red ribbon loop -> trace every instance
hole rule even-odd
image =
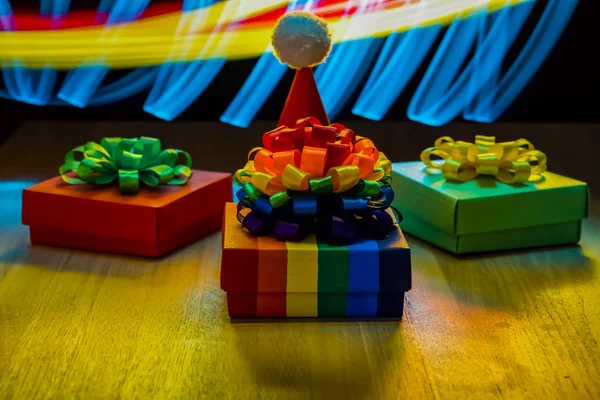
[[[274,130],[263,135],[263,147],[268,150],[273,152],[277,152],[291,150],[295,150],[294,139],[293,141],[296,131],[296,129],[285,127],[287,126],[281,126]]]
[[[336,128],[328,126],[314,125],[309,133],[309,145],[313,147],[326,148],[328,143],[335,143],[338,132]]]
[[[342,165],[351,153],[351,147],[349,144],[335,143],[327,143],[327,156],[326,170],[329,170],[330,168]]]
[[[356,141],[356,136],[354,132],[350,129],[345,128],[343,125],[339,124],[334,124],[336,125],[340,125],[342,129],[341,129],[339,134],[338,135],[338,139],[340,143],[349,145],[350,147],[350,151],[353,152]]]
[[[286,166],[291,165],[315,177],[323,177],[330,168],[346,165],[354,165],[359,167],[363,179],[371,175],[375,164],[379,158],[379,152],[370,139],[357,137],[355,133],[342,124],[336,123],[325,127],[316,117],[309,117],[296,121],[294,127],[281,126],[264,134],[262,139],[264,148],[256,153],[254,160],[257,171],[282,176]]]

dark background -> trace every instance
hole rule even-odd
[[[595,0],[580,0],[578,9],[561,39],[541,69],[501,119],[502,121],[521,122],[599,122],[598,102],[600,64],[597,60],[598,21]],[[31,120],[155,120],[153,116],[143,112],[142,107],[147,93],[142,93],[119,103],[84,109],[69,107],[41,107],[0,99],[0,117],[5,122],[3,130],[19,125],[24,119]],[[219,118],[244,82],[256,60],[229,62],[200,98],[177,119],[182,120],[214,120]],[[258,120],[272,120],[277,119],[293,76],[290,70],[257,116]],[[430,54],[413,81],[398,100],[388,114],[387,120],[405,120],[409,101],[433,54]],[[536,6],[535,10],[514,46],[508,61],[512,60],[529,36],[546,4],[546,0],[540,0]],[[349,111],[360,91],[358,90],[337,119],[342,120],[360,119]],[[77,1],[73,3],[73,9],[96,8],[98,1]],[[37,8],[40,1],[26,0],[13,1],[13,6]],[[114,71],[106,79],[111,80],[123,75],[126,71]]]

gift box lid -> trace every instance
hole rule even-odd
[[[450,235],[464,235],[521,228],[535,226],[548,225],[580,220],[586,218],[588,213],[588,187],[586,183],[546,171],[541,180],[509,185],[501,182],[492,177],[482,176],[467,182],[454,182],[445,180],[440,171],[429,169],[420,162],[393,163],[393,175],[392,186],[396,195],[395,204],[414,215],[424,222]]]
[[[73,185],[65,183],[60,176],[42,182],[24,190],[23,195],[22,222],[26,225],[69,232],[125,239],[132,241],[156,242],[170,237],[208,216],[222,212],[223,198],[231,198],[231,174],[195,170],[188,183],[182,186],[161,185],[155,188],[143,187],[137,195],[121,195],[117,185]]]
[[[347,246],[333,246],[320,242],[312,235],[301,242],[283,242],[267,236],[255,237],[244,231],[237,219],[237,205],[233,203],[226,204],[223,228],[223,245],[221,276],[221,288],[227,292],[250,293],[314,293],[405,292],[411,289],[411,274],[410,249],[399,227],[385,239],[379,241],[364,239]]]

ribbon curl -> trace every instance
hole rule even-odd
[[[388,183],[391,175],[391,163],[384,154],[377,149],[371,140],[355,135],[353,131],[340,124],[334,124],[330,126],[321,126],[319,120],[312,116],[298,121],[293,128],[282,126],[263,135],[263,148],[254,148],[249,152],[247,165],[235,173],[235,182],[241,186],[249,183],[261,193],[271,196],[287,191],[309,192],[321,194],[346,192],[359,184],[364,185],[374,190],[373,183],[383,181]],[[283,205],[281,194],[271,200],[274,206]]]
[[[427,167],[442,170],[443,177],[448,180],[464,182],[474,179],[480,175],[486,175],[493,176],[503,183],[512,184],[526,182],[533,176],[538,176],[547,170],[547,157],[543,152],[536,150],[532,143],[525,139],[520,139],[510,142],[496,143],[495,137],[477,135],[474,143],[455,141],[450,137],[445,136],[437,139],[433,147],[425,149],[421,154],[420,159]],[[433,162],[431,156],[436,156],[445,161],[442,165]]]
[[[238,219],[249,232],[257,236],[270,234],[278,239],[297,241],[314,231],[333,242],[348,242],[359,236],[378,238],[386,235],[402,216],[396,211],[388,214],[393,197],[391,186],[391,163],[383,153],[379,151],[370,139],[358,136],[351,130],[340,124],[324,126],[314,116],[297,121],[293,127],[281,126],[263,135],[263,147],[254,148],[249,152],[247,164],[234,175],[234,183],[242,188],[238,193],[239,200]]]
[[[191,166],[192,162],[191,156],[185,151],[174,149],[161,149],[161,143],[159,139],[147,137],[138,138],[103,138],[99,144],[92,142],[76,147],[65,155],[65,162],[58,171],[65,182],[71,184],[108,184],[118,179],[121,194],[138,193],[140,189],[140,181],[149,186],[154,187],[165,184],[170,185],[183,185],[187,183],[192,174]],[[186,161],[185,165],[177,164],[180,153],[185,156]],[[77,153],[83,153],[83,159],[79,161],[75,159]],[[68,172],[76,172],[76,177],[68,176]]]

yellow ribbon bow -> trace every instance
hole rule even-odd
[[[520,139],[510,142],[496,143],[495,137],[477,135],[474,143],[459,141],[455,141],[450,137],[445,136],[437,139],[433,147],[425,149],[421,154],[421,161],[428,167],[442,170],[443,177],[448,180],[465,182],[473,179],[480,175],[490,175],[503,182],[509,184],[520,183],[528,181],[532,175],[540,175],[547,170],[547,156],[542,152],[535,149],[532,143],[525,139]],[[430,159],[433,155],[445,160],[441,166]]]

